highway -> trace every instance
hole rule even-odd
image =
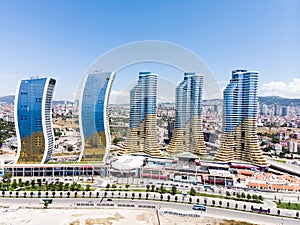
[[[238,210],[232,210],[224,209],[217,207],[207,207],[207,211],[203,212],[201,211],[197,211],[192,209],[192,204],[181,204],[169,202],[154,201],[146,200],[130,200],[114,198],[115,199],[107,198],[105,198],[101,201],[102,198],[54,198],[52,203],[48,208],[65,208],[69,209],[82,208],[88,208],[93,209],[101,207],[111,208],[118,208],[118,204],[127,205],[134,205],[134,208],[138,208],[139,205],[151,205],[156,207],[161,214],[165,211],[183,212],[185,213],[202,214],[205,218],[205,216],[222,218],[247,221],[262,225],[262,224],[273,225],[284,225],[282,224],[291,225],[299,225],[300,221],[296,219],[290,218],[286,218],[250,213]],[[40,199],[36,198],[1,198],[0,206],[17,206],[24,207],[43,208],[43,204],[40,203]],[[77,207],[75,203],[93,203],[94,206]],[[101,202],[102,204],[113,204],[113,206],[98,206],[96,205]],[[107,201],[109,199],[112,201]]]

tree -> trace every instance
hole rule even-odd
[[[222,205],[222,201],[220,199],[219,204],[220,208]]]
[[[146,198],[148,201],[149,194],[150,193],[146,193]]]
[[[259,200],[263,201],[264,199],[262,195],[260,195],[258,196]]]
[[[150,188],[150,185],[148,184],[146,186],[148,192]]]
[[[192,201],[192,197],[189,198],[189,202],[191,205]]]
[[[178,200],[178,196],[174,196],[176,197],[174,199],[176,203]]]
[[[90,187],[92,187],[88,184],[87,183],[85,190],[86,191],[90,191]]]
[[[231,195],[229,191],[226,191],[226,196],[229,197],[231,196],[229,195]]]
[[[250,200],[251,198],[251,196],[248,192],[247,197],[247,199]]]
[[[163,198],[163,194],[160,195],[160,199],[162,202]]]
[[[300,217],[299,216],[299,212],[296,212],[296,218]]]
[[[171,194],[174,195],[177,193],[177,187],[174,185],[173,185],[171,190]]]
[[[280,210],[278,208],[277,213],[277,215],[280,215]]]
[[[5,195],[5,190],[3,190],[2,193],[2,197],[6,196]]]
[[[71,197],[70,196],[70,192],[68,190],[67,194],[67,198]]]
[[[215,200],[212,200],[212,205],[215,206]]]
[[[127,189],[131,186],[128,184],[125,185],[126,189]]]
[[[231,203],[227,202],[227,208],[229,208],[230,204]]]
[[[139,193],[139,199],[141,199],[142,195],[143,194]]]
[[[85,191],[82,192],[82,196],[84,199],[85,195]]]
[[[110,188],[110,184],[107,184],[106,187],[106,189],[109,189]]]
[[[246,210],[246,205],[243,206],[244,210]]]
[[[197,198],[197,204],[199,204],[200,200],[201,199]]]
[[[125,196],[126,199],[128,195],[128,194],[126,191]]]
[[[236,196],[238,199],[241,198],[241,197],[240,193],[237,193]]]
[[[25,192],[27,191],[23,192],[23,197],[26,198],[27,192]]]
[[[32,192],[30,192],[30,197],[32,198],[34,193]]]
[[[89,194],[89,198],[93,197],[92,196],[92,192],[90,190]]]
[[[44,208],[47,209],[49,204],[48,201],[44,201]]]
[[[135,195],[135,193],[132,193],[132,199],[134,199]]]
[[[19,191],[16,191],[16,194],[15,192],[17,199],[19,195]]]
[[[243,192],[242,191],[241,197],[244,198],[246,197],[245,193]]]
[[[192,186],[190,190],[190,195],[195,196],[196,195],[196,191]]]
[[[96,198],[100,197],[99,196],[99,192],[96,192]]]
[[[238,208],[238,204],[236,202],[235,207],[236,210]]]
[[[38,198],[42,197],[41,196],[41,192],[39,190],[38,192]]]
[[[63,192],[60,192],[60,198],[62,198],[63,194]]]
[[[73,146],[72,145],[68,145],[67,148],[68,153],[69,152],[73,151]]]
[[[55,191],[52,192],[52,197],[55,198]]]
[[[46,197],[48,197],[48,193],[49,194],[47,190],[45,194],[46,194]]]
[[[207,203],[207,199],[205,197],[204,202],[205,206]]]

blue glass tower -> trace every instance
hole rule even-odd
[[[118,152],[121,154],[126,154],[134,152],[144,152],[149,154],[158,156],[161,155],[156,137],[156,115],[157,83],[157,75],[150,72],[140,72],[138,82],[135,87],[132,88],[130,92],[130,133],[126,141],[125,145],[123,149]]]
[[[199,74],[191,73],[184,73],[184,80],[177,85],[176,92],[176,102],[175,109],[176,111],[174,137],[173,135],[172,141],[167,150],[169,154],[179,153],[180,152],[187,151],[196,153],[201,154],[205,154],[205,147],[203,138],[202,123],[202,108],[203,82],[204,76]]]
[[[108,73],[100,72],[95,72],[87,75],[84,80],[79,106],[79,118],[82,141],[82,150],[80,155],[79,160],[86,162],[94,163],[98,163],[103,162],[106,158],[110,148],[111,143],[107,111],[109,99],[109,95],[112,83],[115,73],[107,72]]]
[[[51,110],[52,100],[53,93],[56,81],[51,78],[33,78],[19,81],[16,93],[15,104],[15,123],[18,142],[18,149],[15,163],[22,164],[42,164],[48,161],[52,154],[54,143],[54,134],[53,134]]]
[[[259,72],[243,70],[234,70],[232,73],[232,78],[229,84],[224,91],[223,120],[223,139],[219,150],[215,158],[218,161],[230,161],[234,160],[247,161],[259,165],[267,165],[266,161],[261,152],[258,145],[258,140],[256,134],[256,119],[258,106],[257,91]]]

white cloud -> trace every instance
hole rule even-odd
[[[288,82],[278,81],[280,82],[275,82],[273,81],[268,83],[262,84],[259,88],[258,92],[260,96],[278,96],[290,98],[300,98],[300,79],[298,78],[294,78],[290,81]]]

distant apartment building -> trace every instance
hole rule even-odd
[[[282,106],[284,107],[281,107],[281,115],[284,116],[288,116],[289,115],[289,111],[290,107],[286,106]]]
[[[223,126],[222,143],[215,157],[215,160],[224,162],[237,160],[250,162],[260,166],[267,166],[268,164],[259,147],[256,128],[257,112],[257,106],[258,102],[257,95],[257,89],[259,73],[245,70],[234,70],[232,73],[232,78],[224,91],[223,120]]]
[[[125,142],[123,148],[119,152],[119,154],[127,154],[137,152],[141,152],[146,153],[153,156],[160,156],[161,152],[158,145],[158,141],[156,137],[156,113],[157,105],[156,107],[157,95],[157,79],[158,75],[150,72],[140,72],[137,84],[130,90],[130,133]]]
[[[93,163],[100,163],[105,161],[109,151],[111,144],[109,125],[108,110],[109,96],[112,82],[116,73],[110,72],[100,72],[96,71],[86,75],[80,89],[79,106],[79,122],[82,142],[81,153],[79,157],[79,161]]]
[[[18,145],[17,155],[15,160],[15,164],[42,164],[50,160],[52,154],[54,143],[54,136],[53,132],[51,111],[53,91],[56,83],[55,79],[49,78],[41,78],[35,77],[33,78],[19,81],[17,88],[15,100],[15,123]]]
[[[197,153],[202,155],[206,154],[206,147],[204,143],[203,132],[202,118],[203,102],[203,82],[204,76],[199,74],[191,73],[184,73],[184,80],[180,82],[176,89],[176,98],[175,109],[176,113],[175,120],[175,125],[173,137],[171,142],[167,149],[168,154],[172,154],[184,152],[186,151],[189,152]]]
[[[287,142],[287,147],[291,154],[292,153],[297,153],[298,151],[298,140],[292,140],[294,139],[290,140]]]

